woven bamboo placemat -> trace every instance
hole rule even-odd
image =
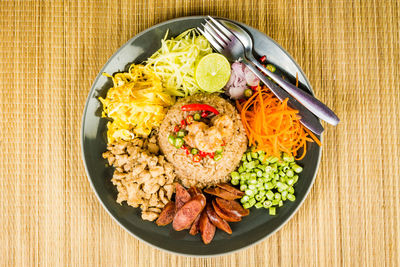
[[[400,266],[399,166],[400,148],[400,90],[398,85],[400,52],[400,5],[398,1],[300,1],[292,0],[270,1],[213,1],[209,0],[171,1],[156,0],[146,1],[0,1],[0,10],[0,265],[9,266],[268,266]],[[80,126],[83,109],[91,84],[102,66],[116,49],[137,33],[159,22],[180,16],[209,14],[241,21],[266,33],[288,50],[304,70],[315,90],[316,96],[336,111],[342,121],[336,128],[326,125],[321,166],[313,189],[302,207],[290,222],[264,242],[245,250],[227,256],[205,259],[178,256],[157,250],[135,239],[116,224],[103,209],[91,189],[85,174],[80,151]]]

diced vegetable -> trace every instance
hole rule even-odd
[[[199,113],[195,113],[193,116],[193,118],[195,121],[199,121],[201,119],[201,115]]]
[[[231,173],[231,182],[234,186],[240,184],[240,188],[245,194],[240,201],[245,209],[254,206],[257,208],[263,207],[269,210],[271,215],[276,214],[276,207],[280,207],[284,205],[284,200],[295,201],[294,188],[294,184],[299,180],[294,168],[301,172],[302,168],[294,162],[293,155],[282,153],[280,157],[272,156],[267,157],[265,151],[256,151],[251,149],[243,155],[238,171]]]

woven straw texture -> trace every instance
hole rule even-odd
[[[400,90],[398,84],[400,55],[400,5],[397,0],[333,1],[260,0],[228,1],[194,0],[90,1],[0,1],[0,147],[0,264],[6,266],[306,266],[400,266],[400,163]],[[230,255],[212,258],[193,258],[173,255],[154,248],[137,240],[116,224],[98,202],[86,177],[80,151],[80,122],[86,98],[93,81],[101,67],[118,48],[137,33],[157,23],[177,16],[209,14],[241,21],[266,33],[288,50],[306,73],[318,97],[335,111],[342,121],[336,128],[327,125],[320,168],[314,187],[304,204],[290,222],[268,239],[252,247]]]

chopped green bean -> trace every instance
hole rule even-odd
[[[247,209],[251,208],[251,205],[247,202],[245,203],[243,203],[242,207],[243,205],[243,208]]]
[[[274,207],[270,207],[269,210],[269,215],[276,215],[276,208]]]
[[[268,208],[272,206],[272,202],[268,200],[266,201],[264,201],[263,204],[264,208]]]
[[[248,195],[244,195],[246,196],[243,196],[240,200],[241,203],[245,203],[248,202],[248,201],[250,197]]]
[[[231,178],[234,179],[239,179],[240,177],[239,173],[237,172],[232,172],[231,174]]]
[[[301,173],[303,169],[303,168],[296,164],[292,166],[292,169],[297,173]]]
[[[294,175],[294,174],[293,170],[289,169],[290,170],[286,171],[286,176],[291,177],[295,176]]]
[[[293,194],[288,194],[287,197],[287,199],[291,201],[295,201],[296,198],[295,197]]]
[[[247,158],[247,159],[249,162],[253,160],[252,159],[251,152],[249,152],[246,154]]]
[[[260,150],[256,151],[255,148],[252,148],[242,155],[241,164],[238,169],[230,174],[231,178],[231,184],[240,186],[240,190],[246,194],[240,200],[244,208],[248,209],[254,206],[258,209],[263,207],[269,210],[270,215],[276,215],[276,207],[282,207],[286,200],[295,201],[294,186],[300,177],[296,174],[301,172],[303,168],[296,164],[294,157],[288,153],[281,153],[280,157],[266,155],[264,151]],[[223,152],[221,148],[221,151],[216,151],[214,158]],[[179,137],[171,136],[175,139],[174,144]]]
[[[245,194],[249,196],[253,196],[254,195],[254,191],[250,189],[246,189],[248,190],[245,190]]]
[[[257,186],[256,188],[256,185],[252,184],[249,184],[248,187],[248,189],[255,190],[256,190]]]
[[[257,201],[253,198],[250,198],[248,202],[250,205],[251,208],[256,202]]]
[[[289,193],[294,194],[294,189],[291,185],[288,190]]]
[[[267,199],[272,200],[274,197],[274,193],[270,190],[268,191],[267,191],[266,195]]]
[[[284,201],[288,200],[287,199],[288,192],[287,191],[283,191],[282,193],[281,191],[282,200]]]
[[[248,182],[250,184],[257,184],[257,180],[256,179],[252,177]]]
[[[266,159],[269,163],[276,163],[279,159],[279,158],[272,156],[271,156]]]
[[[273,189],[274,186],[273,185],[271,182],[267,182],[264,186],[266,190]]]
[[[240,181],[238,180],[240,179],[232,179],[231,182],[233,185],[238,185]]]
[[[262,208],[263,206],[264,205],[260,202],[257,202],[254,206],[258,209]]]

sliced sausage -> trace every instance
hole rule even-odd
[[[228,222],[237,222],[241,220],[241,216],[238,216],[234,214],[228,214],[221,210],[221,209],[215,201],[214,199],[212,202],[212,203],[214,210],[217,214],[219,216],[223,219]]]
[[[179,183],[175,183],[176,194],[175,197],[175,211],[177,212],[185,203],[189,201],[191,197],[187,190],[181,185]]]
[[[218,228],[224,231],[229,234],[232,234],[232,231],[228,223],[223,219],[217,215],[213,208],[211,203],[207,203],[206,208],[206,212],[209,219],[211,223],[215,225]]]
[[[193,186],[188,189],[188,193],[189,193],[191,197],[193,197],[199,194],[202,194],[201,190],[198,188]]]
[[[245,195],[245,192],[241,191],[234,187],[226,183],[219,183],[221,184],[217,184],[217,188],[218,187],[225,190],[230,192],[236,195],[241,196],[241,197]]]
[[[209,194],[217,196],[224,199],[231,200],[238,199],[242,197],[238,195],[236,195],[226,190],[222,189],[218,187],[214,187],[216,188],[208,188],[204,190],[204,192]]]
[[[215,234],[216,229],[215,225],[212,224],[208,218],[208,217],[205,211],[204,210],[201,214],[200,219],[200,231],[202,239],[204,243],[205,244],[209,244],[212,240]]]
[[[202,194],[194,197],[186,203],[177,211],[175,215],[172,223],[173,227],[176,231],[180,231],[185,229],[189,229],[192,224],[196,218],[201,212],[204,208],[206,203],[206,199],[204,195]]]
[[[193,236],[197,234],[199,231],[199,225],[200,219],[200,215],[198,215],[192,225],[190,229],[189,234],[193,235]]]
[[[163,226],[167,225],[173,221],[175,213],[175,203],[171,201],[167,203],[164,208],[161,212],[157,220],[156,219],[156,224],[159,226]]]
[[[246,216],[249,214],[249,210],[248,209],[244,209],[237,201],[232,200],[228,200],[220,198],[216,198],[216,200],[215,200],[217,204],[221,209],[223,211],[227,214],[230,215],[230,214],[234,214],[241,217]]]

